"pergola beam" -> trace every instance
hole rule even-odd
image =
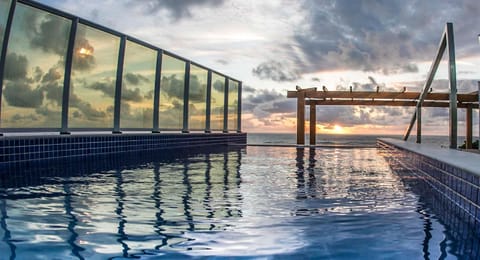
[[[397,101],[375,100],[337,100],[306,100],[305,103],[307,105],[311,105],[312,103],[316,105],[339,105],[360,106],[394,106],[413,107],[417,105],[417,101]],[[421,107],[449,107],[449,103],[447,102],[424,101]],[[479,109],[478,103],[457,103],[458,108],[466,108],[470,107]]]
[[[417,100],[421,93],[419,92],[380,92],[358,91],[348,92],[350,91],[329,91],[325,92],[321,91],[302,91],[302,93],[305,93],[305,98],[326,99],[353,99],[381,99],[404,100]],[[449,93],[427,93],[424,100],[427,101],[442,101],[440,100],[448,101],[450,97]],[[475,93],[470,93],[468,94],[457,94],[457,102],[478,102],[478,95]],[[300,92],[294,91],[287,91],[287,98],[297,98]]]

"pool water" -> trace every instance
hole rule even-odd
[[[463,246],[466,241],[479,244],[478,238],[466,228],[459,235],[458,226],[451,227],[439,217],[424,193],[416,192],[415,181],[395,172],[375,148],[353,149],[302,149],[282,147],[248,147],[248,148],[212,152],[202,151],[181,157],[160,155],[137,159],[109,159],[46,167],[41,169],[16,172],[0,177],[0,259],[118,259],[129,258],[168,259],[197,257],[216,258],[353,259],[453,259],[473,256],[472,248]]]

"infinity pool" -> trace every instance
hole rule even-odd
[[[396,174],[375,148],[355,149],[303,149],[280,147],[249,147],[245,149],[193,153],[182,158],[169,154],[168,159],[161,155],[142,158],[108,159],[71,164],[52,166],[34,170],[3,173],[0,179],[0,259],[59,259],[188,258],[192,257],[288,259],[442,259],[472,256],[471,250],[464,246],[465,241],[480,244],[478,238],[466,229],[460,232],[458,226],[450,227],[440,218],[424,193],[418,193],[415,180]]]

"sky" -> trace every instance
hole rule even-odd
[[[226,74],[243,82],[242,130],[246,132],[296,132],[296,99],[286,99],[287,90],[294,90],[297,85],[305,88],[326,86],[330,90],[345,90],[351,86],[356,90],[372,90],[379,86],[381,91],[399,91],[405,87],[410,91],[419,91],[424,82],[438,47],[446,22],[453,22],[456,52],[458,94],[478,90],[477,82],[480,78],[480,46],[478,36],[480,32],[480,3],[476,0],[447,1],[441,0],[401,0],[367,1],[332,0],[321,1],[307,0],[142,0],[113,0],[97,1],[75,0],[37,0],[40,2],[130,35]],[[378,134],[403,134],[415,108],[387,107],[323,106],[317,108],[317,133]],[[444,108],[424,108],[422,129],[424,134],[448,135],[448,110]],[[446,54],[433,82],[434,92],[448,92]],[[465,112],[459,110],[459,135],[464,134]],[[474,112],[474,135],[478,134],[478,113]]]

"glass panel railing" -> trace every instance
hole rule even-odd
[[[206,109],[207,82],[208,74],[207,70],[191,64],[190,71],[189,101],[189,128],[192,130],[201,130],[205,129]]]
[[[2,82],[0,119],[2,132],[13,132],[21,128],[39,131],[58,131],[67,133],[71,130],[109,130],[132,129],[147,130],[208,130],[218,131],[236,129],[238,116],[237,109],[238,97],[234,93],[240,83],[232,81],[232,89],[226,89],[225,82],[226,77],[200,65],[195,65],[183,58],[159,49],[115,31],[89,22],[72,15],[32,2],[24,1],[0,0],[0,47],[5,43],[5,32],[10,31],[8,45],[4,50],[0,75]],[[13,20],[8,20],[11,3],[15,3]],[[232,100],[225,104],[225,93]],[[155,91],[156,84],[160,84],[159,92]],[[124,52],[123,39],[127,39]],[[118,71],[119,61],[123,72]],[[159,52],[164,54],[157,60]],[[76,28],[75,32],[70,32],[71,28]],[[69,107],[61,107],[66,103]],[[123,82],[117,82],[121,77]],[[226,119],[225,111],[229,115]],[[188,107],[188,113],[184,110]],[[187,80],[189,85],[185,86]]]
[[[6,55],[2,96],[2,111],[1,115],[3,128],[60,128],[64,73],[64,63],[67,50],[71,21],[64,18],[23,4],[17,3],[10,33],[9,44]],[[9,5],[0,0],[1,13],[6,11],[2,8]],[[3,14],[0,19],[4,19]]]
[[[159,128],[169,130],[180,130],[183,126],[183,114],[185,82],[185,61],[183,61],[168,55],[163,55],[162,60],[160,95],[159,120]]]
[[[121,103],[120,124],[121,128],[134,128],[151,129],[153,125],[153,107],[155,80],[155,76],[157,52],[156,51],[127,40],[124,61],[124,65],[121,96]]]
[[[79,23],[77,30],[74,50],[70,90],[69,111],[69,128],[113,128],[113,112],[117,64],[120,38],[110,34]]]
[[[212,79],[211,102],[211,130],[223,130],[224,114],[224,106],[225,102],[224,101],[225,81],[225,77],[219,75],[215,73],[212,73]]]
[[[11,2],[11,0],[0,0],[0,51],[3,45],[3,42],[5,30],[8,16]]]

